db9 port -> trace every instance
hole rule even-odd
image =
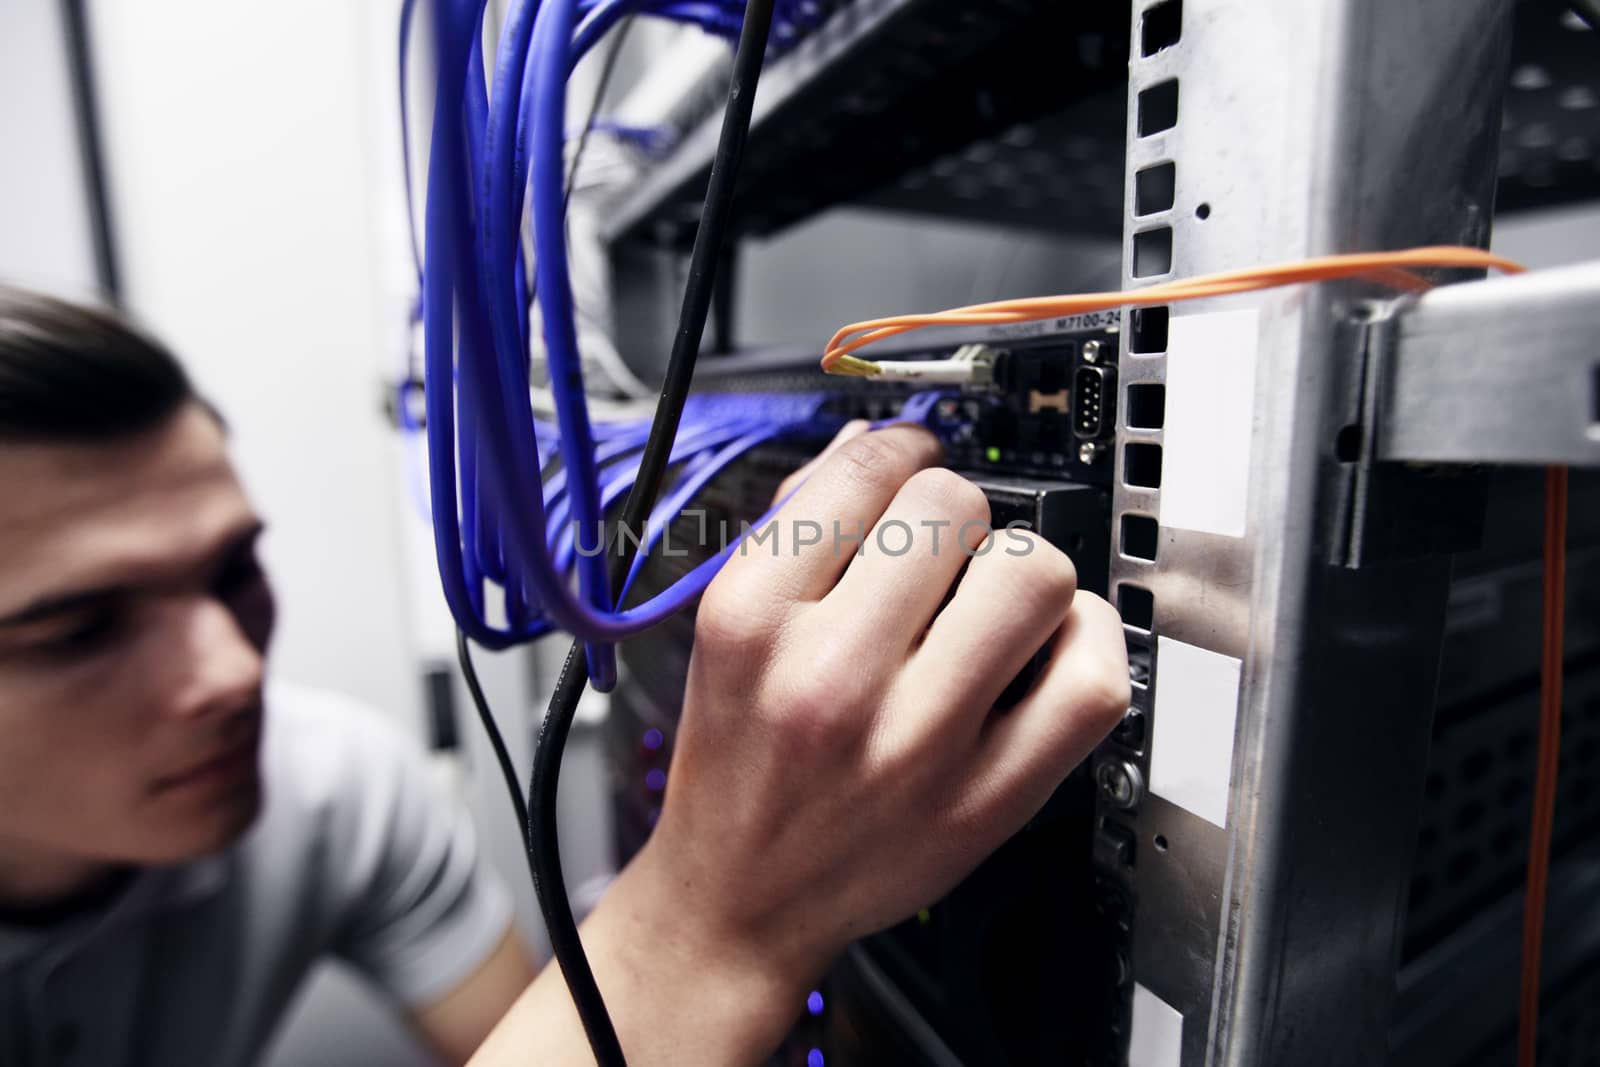
[[[1112,426],[1115,398],[1115,373],[1109,368],[1098,366],[1081,366],[1075,371],[1072,393],[1072,424],[1074,433],[1078,438],[1091,439],[1104,436]]]

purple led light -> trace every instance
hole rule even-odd
[[[825,1067],[825,1059],[821,1050],[817,1048],[811,1048],[807,1055],[807,1063],[808,1067]]]
[[[664,737],[661,731],[656,728],[650,728],[644,734],[642,738],[643,747],[647,750],[653,752],[660,750],[664,743]]]
[[[812,991],[807,998],[807,1007],[810,1014],[814,1016],[820,1016],[824,1010],[824,1000],[820,991]]]
[[[666,783],[666,772],[658,768],[650,770],[645,777],[645,781],[647,786],[650,790],[658,792],[664,790]]]

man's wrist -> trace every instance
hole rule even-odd
[[[807,991],[827,964],[822,953],[799,958],[756,932],[731,930],[720,923],[715,909],[698,905],[695,886],[681,884],[656,852],[647,846],[619,877],[583,928],[583,938],[606,1001],[626,997],[631,1006],[650,1005],[642,1011],[628,1011],[618,1025],[625,1051],[642,1063],[658,1062],[650,1050],[651,1043],[662,1039],[695,1054],[697,1063],[753,1063],[770,1053],[804,1010]]]

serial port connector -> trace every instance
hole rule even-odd
[[[1105,366],[1083,365],[1076,369],[1073,379],[1071,408],[1073,433],[1082,440],[1104,437],[1114,423],[1116,382],[1114,369]]]

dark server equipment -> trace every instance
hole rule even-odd
[[[958,889],[899,926],[853,946],[804,1006],[778,1064],[963,1065],[1126,1062],[1134,981],[1178,1012],[1183,1064],[1309,1049],[1331,1062],[1381,1060],[1385,1020],[1390,1064],[1438,1067],[1512,1063],[1538,704],[1541,480],[1538,473],[1489,470],[1403,481],[1413,498],[1400,502],[1369,487],[1380,532],[1435,557],[1411,589],[1444,596],[1442,554],[1478,537],[1478,478],[1491,482],[1480,548],[1455,558],[1443,641],[1398,607],[1359,573],[1319,573],[1298,544],[1276,565],[1253,539],[1227,546],[1160,525],[1162,480],[1178,466],[1167,437],[1169,328],[1185,314],[1158,305],[1095,321],[977,339],[999,349],[994,388],[947,396],[935,414],[952,465],[982,481],[996,516],[1067,508],[1066,539],[1087,589],[1105,580],[1095,560],[1111,560],[1112,597],[1128,628],[1134,703],[1121,724],[1030,826]],[[1268,215],[1374,247],[1486,237],[1490,213],[1578,202],[1600,195],[1600,81],[1593,0],[1518,0],[1495,29],[1469,27],[1418,51],[1399,27],[1450,13],[1449,3],[1299,5],[1302,18],[1337,9],[1361,35],[1320,51],[1313,33],[1275,39],[1246,5],[1158,0],[1113,5],[857,0],[769,70],[740,188],[742,233],[768,236],[843,204],[1089,235],[1122,232],[1129,283],[1210,262],[1233,264],[1242,247],[1304,249],[1255,224]],[[1574,474],[1561,767],[1546,927],[1540,1063],[1600,1064],[1600,663],[1600,481]],[[1254,819],[1218,834],[1196,823],[1168,844],[1141,776],[1153,749],[1158,640],[1199,638],[1205,650],[1237,658],[1260,683],[1240,696],[1239,753],[1298,759],[1293,777],[1243,758],[1230,772]],[[639,848],[659,811],[694,630],[685,615],[625,645],[610,731],[621,856]],[[607,220],[627,322],[644,321],[664,287],[646,284],[692,237],[715,132],[710,118],[693,127],[613,204]],[[905,386],[795,372],[798,362],[722,359],[712,389],[827,390],[835,413],[878,420],[898,409]],[[1299,174],[1263,157],[1251,171],[1230,171],[1195,124],[1205,100],[1214,126],[1257,132],[1295,161],[1320,144],[1305,129],[1361,130],[1314,172],[1321,194],[1308,209]],[[712,525],[761,514],[776,483],[810,453],[787,445],[763,449],[726,471],[696,502]],[[1290,124],[1247,104],[1283,81],[1237,77],[1254,67],[1295,79],[1310,60],[1338,62]],[[1259,367],[1319,366],[1344,348],[1308,343],[1336,319],[1313,305]],[[1307,684],[1260,681],[1275,638],[1368,641],[1362,654],[1301,640]],[[1331,392],[1286,375],[1274,380],[1273,400],[1327,416]],[[1295,844],[1306,841],[1362,848],[1349,879]],[[948,357],[956,345],[894,338],[876,351],[901,359]],[[1306,608],[1259,591],[1310,574],[1327,580]],[[1504,112],[1482,106],[1506,69],[1483,59],[1513,29]],[[654,560],[637,589],[648,596],[697,559]],[[1303,518],[1274,513],[1254,536],[1281,537]],[[1439,689],[1405,684],[1431,670],[1438,651]],[[1296,480],[1325,476],[1279,452]],[[1348,713],[1366,696],[1393,718]],[[1099,492],[1114,492],[1112,517],[1094,518]],[[1325,979],[1318,953],[1348,946]],[[1372,75],[1387,77],[1382,107],[1369,102]],[[1329,713],[1344,716],[1345,729],[1306,729]],[[1448,544],[1419,539],[1434,526],[1451,532]],[[1266,645],[1246,621],[1266,616]]]
[[[797,1013],[798,1022],[777,1063],[805,1064],[813,1048],[830,1064],[951,1064],[1116,1063],[1126,1053],[1129,977],[1127,948],[1137,904],[1115,872],[1136,862],[1134,837],[1114,816],[1094,816],[1094,796],[1129,796],[1126,772],[1145,742],[1137,706],[1091,760],[1068,780],[1043,812],[960,887],[907,921],[852,948]],[[1484,548],[1456,560],[1427,785],[1409,897],[1390,1063],[1453,1067],[1504,1062],[1512,1038],[1536,704],[1538,575],[1537,476],[1498,471],[1492,486]],[[1600,1054],[1600,1036],[1587,1009],[1600,961],[1600,478],[1580,476],[1574,481],[1565,729],[1551,894],[1550,928],[1564,932],[1550,947],[1541,1041],[1547,1063],[1590,1063]],[[659,812],[693,636],[693,619],[685,615],[627,644],[610,728],[619,854],[638,851]],[[1083,587],[1102,591],[1111,535],[1103,489],[1091,483],[969,471],[989,497],[995,526],[1022,520],[1074,557]],[[764,448],[730,469],[695,503],[706,517],[685,520],[677,543],[692,544],[692,526],[753,518],[765,509],[779,481],[821,445]],[[654,560],[641,577],[639,596],[646,596],[699,561],[688,557]],[[1134,649],[1134,681],[1149,667]]]
[[[1126,943],[1133,919],[1133,901],[1125,890],[1096,875],[1093,855],[1109,831],[1095,825],[1094,791],[1109,787],[1097,763],[1076,771],[1035,818],[961,885],[896,927],[855,944],[805,1004],[796,1006],[798,1023],[774,1063],[807,1065],[962,1064],[1004,1065],[1117,1063],[1125,1055],[1131,979]],[[952,466],[971,459],[978,468],[965,471],[988,496],[993,527],[1023,523],[1075,559],[1081,588],[1105,594],[1110,546],[1108,459],[1077,463],[1067,450],[1079,442],[1066,422],[1085,341],[1114,352],[1115,335],[1101,332],[1008,352],[1006,378],[998,392],[955,397],[941,418],[971,429],[950,437]],[[693,638],[693,619],[686,614],[625,644],[609,730],[619,853],[626,858],[641,847],[660,811]],[[824,441],[762,447],[712,481],[669,535],[688,555],[652,558],[633,595],[647,597],[717,549],[716,543],[696,549],[696,531],[752,520],[766,509],[780,480],[807,460]],[[1020,451],[994,444],[993,427],[1025,419],[1040,394],[1059,406],[1061,451]],[[840,415],[885,417],[908,393],[904,386],[839,393]],[[711,389],[816,387],[814,376],[748,373],[714,378]],[[1012,686],[1018,696],[1032,679],[1026,671]]]
[[[949,465],[964,471],[1028,476],[1061,483],[1111,485],[1117,408],[1116,367],[1121,337],[1113,314],[1087,316],[1073,333],[1042,335],[1037,329],[1023,336],[990,340],[995,353],[993,386],[949,393],[937,406],[932,423],[945,443]],[[878,420],[896,413],[911,389],[906,383],[819,375],[811,353],[798,368],[790,351],[723,359],[707,387],[716,392],[820,392],[828,394],[827,410],[842,417]],[[881,348],[898,360],[947,359],[960,345],[945,344],[935,347]]]
[[[1543,483],[1538,472],[1498,471],[1492,478],[1483,547],[1455,559],[1432,740],[1405,920],[1390,1060],[1397,1067],[1473,1067],[1513,1062],[1516,996],[1538,712],[1538,612],[1541,596],[1539,508]],[[1540,1064],[1600,1063],[1600,1038],[1591,1009],[1600,971],[1600,477],[1576,472],[1572,480],[1562,742],[1549,894],[1540,1041]]]

